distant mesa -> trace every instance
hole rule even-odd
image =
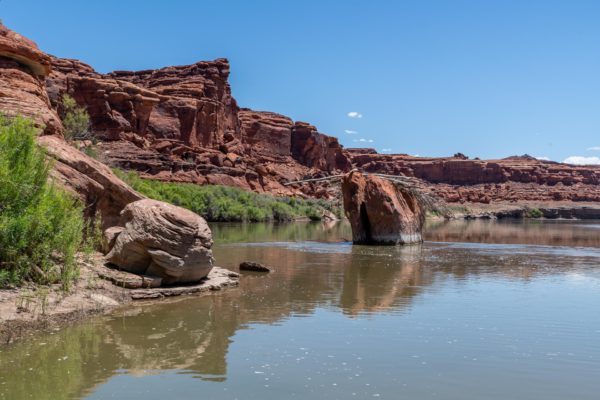
[[[538,159],[528,154],[524,154],[522,155],[515,155],[504,158],[504,160],[514,160],[533,161],[538,161]]]

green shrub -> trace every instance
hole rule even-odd
[[[84,140],[91,139],[90,128],[90,119],[87,110],[83,107],[78,106],[74,98],[67,94],[62,95],[62,105],[63,109],[62,118],[63,125],[65,129],[64,136],[67,141],[78,140]]]
[[[294,219],[297,215],[296,210],[289,205],[283,202],[275,202],[271,204],[272,213],[275,220],[282,221],[290,221]]]
[[[151,198],[175,204],[189,209],[202,216],[209,221],[236,221],[251,222],[274,221],[289,221],[299,218],[309,218],[313,220],[320,220],[325,210],[331,211],[339,217],[342,211],[332,203],[322,200],[309,200],[285,197],[277,197],[255,193],[232,187],[213,185],[200,186],[195,184],[175,183],[168,183],[140,178],[135,172],[126,172],[115,170],[118,175],[136,190]]]
[[[81,205],[69,195],[49,182],[48,175],[50,166],[44,152],[35,142],[36,130],[31,121],[21,118],[8,119],[0,114],[0,286],[19,284],[27,278],[39,283],[61,282],[66,290],[78,275],[75,254],[82,242],[82,235],[84,224]]]
[[[526,217],[529,218],[541,218],[543,217],[543,213],[540,209],[536,208],[530,208],[532,209],[527,209],[526,213]]]

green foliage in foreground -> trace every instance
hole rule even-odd
[[[30,120],[20,118],[8,119],[0,114],[0,287],[17,284],[27,279],[44,284],[60,281],[66,290],[78,275],[75,255],[82,242],[84,223],[81,205],[67,193],[53,185],[48,179],[50,165],[43,150],[35,143],[36,130]]]
[[[339,216],[339,209],[329,202],[321,200],[308,200],[286,197],[277,197],[259,194],[237,188],[217,185],[209,185],[201,186],[193,184],[179,183],[168,183],[140,178],[135,172],[123,172],[116,169],[116,173],[134,189],[151,198],[174,204],[188,209],[202,216],[208,221],[236,221],[251,222],[274,221],[289,221],[299,218],[306,217],[312,220],[321,220],[324,211],[330,211]]]

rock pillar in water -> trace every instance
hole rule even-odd
[[[425,212],[418,199],[411,191],[399,187],[389,180],[372,175],[366,176],[358,172],[351,172],[343,178],[342,188],[345,213],[351,224],[354,244],[388,245],[418,243],[423,241],[421,233],[425,218]]]

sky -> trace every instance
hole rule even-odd
[[[224,57],[230,59],[232,91],[240,106],[277,112],[316,125],[320,132],[338,137],[345,147],[373,147],[379,151],[426,156],[448,156],[460,151],[470,157],[495,158],[526,154],[556,161],[600,164],[600,1],[564,0],[521,0],[371,1],[339,0],[165,1],[145,0],[62,1],[0,0],[0,17],[6,26],[36,41],[41,49],[56,56],[80,59],[102,72],[156,68]]]

